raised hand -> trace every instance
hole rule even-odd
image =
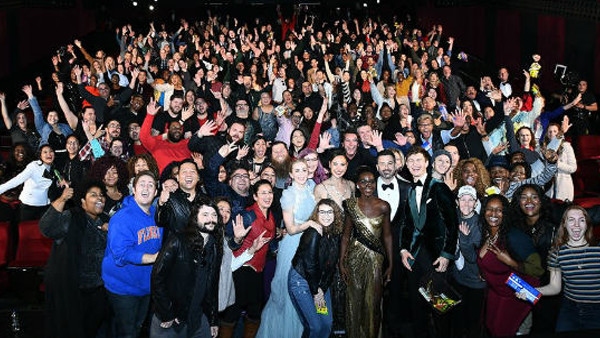
[[[160,107],[157,103],[152,97],[148,105],[147,106],[147,114],[151,115],[153,116],[157,114],[160,109]]]
[[[181,115],[181,119],[184,121],[186,121],[194,115],[194,109],[191,105],[183,109]]]
[[[516,103],[516,99],[514,98],[510,98],[503,103],[503,109],[505,116],[509,116],[512,112],[514,108]]]
[[[261,249],[264,245],[268,243],[271,239],[270,237],[264,237],[265,233],[266,235],[266,230],[264,230],[258,237],[254,239],[252,245],[248,250],[252,251],[249,253],[253,254]]]
[[[197,152],[193,152],[192,151],[191,156],[193,160],[196,164],[199,170],[200,169],[204,169],[203,160],[203,156],[201,153]]]
[[[497,154],[503,151],[507,148],[507,144],[505,143],[501,143],[497,145],[492,151],[493,154]]]
[[[460,232],[467,236],[470,234],[470,229],[466,222],[465,223],[464,221],[459,224],[459,228]]]
[[[572,126],[573,125],[569,123],[569,117],[566,115],[565,114],[561,122],[561,131],[563,134],[563,135],[567,133],[567,132]]]
[[[28,99],[31,99],[33,97],[32,86],[30,85],[25,85],[22,87],[22,91],[27,95]]]
[[[483,123],[483,118],[479,118],[475,120],[475,126],[478,133],[482,136],[487,134],[486,131],[486,123]]]
[[[465,118],[465,114],[461,109],[457,108],[455,114],[448,114],[450,115],[452,119],[451,120],[455,128],[461,128],[465,125],[466,121]]]
[[[225,158],[230,154],[239,148],[238,147],[235,143],[227,143],[221,147],[218,152],[223,158]]]
[[[396,134],[395,132],[395,138],[394,143],[398,144],[399,146],[403,146],[406,144],[407,140],[407,139],[401,132],[397,132]]]
[[[82,68],[77,65],[73,67],[74,74],[78,77],[76,78],[80,78],[82,73]]]
[[[62,82],[58,82],[55,90],[57,96],[61,96],[63,94],[64,86]]]
[[[324,151],[324,150],[328,149],[333,148],[333,145],[330,144],[331,138],[332,138],[330,134],[331,133],[325,132],[323,134],[319,136],[319,146],[318,148]]]
[[[26,100],[22,100],[24,101],[20,101],[17,105],[17,108],[20,110],[24,110],[30,107],[29,102]]]
[[[240,148],[237,154],[236,158],[238,161],[242,159],[246,156],[248,155],[250,149],[248,145],[244,145],[244,146]]]
[[[454,191],[456,189],[457,185],[457,181],[454,177],[454,175],[453,170],[449,170],[444,176],[444,183],[448,186],[450,190]]]
[[[100,125],[100,127],[98,127],[94,136],[94,138],[99,138],[103,136],[106,132],[106,131],[103,127],[103,125]]]
[[[210,120],[209,120],[202,125],[198,131],[198,136],[201,137],[205,137],[214,135],[214,132],[218,127],[215,122],[216,121]]]
[[[582,94],[580,92],[573,101],[572,104],[579,107],[579,108],[583,108],[584,105],[582,103],[580,107],[580,102],[582,98]]]
[[[381,132],[377,130],[373,130],[372,133],[371,141],[371,145],[375,147],[378,150],[382,149],[383,147],[382,132]]]
[[[232,220],[232,223],[234,235],[234,241],[237,243],[241,243],[250,231],[252,227],[252,225],[251,225],[246,228],[244,226],[243,222],[243,218],[241,214],[238,214],[235,219],[236,220]]]
[[[132,77],[132,81],[136,81],[138,78],[138,76],[140,72],[138,68],[137,67],[133,69],[131,73]]]
[[[500,102],[502,98],[502,92],[500,90],[496,89],[495,89],[490,92],[490,98],[497,102]]]
[[[77,46],[79,48],[83,47],[82,46],[81,41],[77,39],[75,39],[74,42],[75,46]]]
[[[72,198],[74,194],[74,192],[73,188],[69,187],[69,185],[65,182],[63,180],[64,189],[60,197],[61,202],[65,203],[66,202]]]

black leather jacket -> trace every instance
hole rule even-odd
[[[195,308],[199,310],[206,315],[211,326],[218,326],[218,288],[219,276],[222,254],[218,248],[214,236],[210,236],[202,249],[199,248],[186,237],[187,233],[177,233],[172,236],[160,252],[153,267],[151,283],[155,312],[158,318],[163,322],[172,320],[176,318],[181,322],[185,322],[190,318],[200,318],[200,313],[189,313]],[[201,301],[201,305],[191,304],[194,298]]]
[[[333,278],[339,258],[340,242],[340,235],[320,235],[318,231],[311,227],[304,231],[300,240],[299,246],[292,262],[293,268],[308,282],[310,291],[314,295],[318,293],[318,287],[325,293],[332,283]]]
[[[190,202],[188,199],[189,194],[180,189],[178,189],[171,193],[168,200],[163,206],[158,206],[155,218],[157,225],[164,228],[163,237],[165,240],[163,243],[167,242],[171,233],[180,233],[187,225],[192,204],[203,195],[199,192],[196,193],[195,201]]]

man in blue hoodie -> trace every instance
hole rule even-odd
[[[116,336],[123,338],[133,338],[138,336],[140,330],[148,310],[150,298],[150,279],[153,265],[161,248],[162,230],[155,223],[155,209],[152,203],[157,193],[157,179],[151,171],[142,171],[135,178],[133,184],[133,195],[124,199],[123,206],[110,220],[105,254],[102,265],[102,277],[107,290],[110,304],[114,312],[115,320]]]

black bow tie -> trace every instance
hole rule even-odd
[[[382,187],[383,191],[387,190],[388,188],[393,190],[394,188],[394,184],[392,183],[388,184],[382,184]]]
[[[411,186],[412,184],[413,189],[417,187],[417,186],[421,186],[422,188],[423,184],[421,181],[422,180],[417,180],[417,181],[412,183]]]

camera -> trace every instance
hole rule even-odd
[[[65,56],[66,52],[67,52],[67,48],[65,46],[61,46],[56,52],[56,54],[60,56],[61,57]]]

